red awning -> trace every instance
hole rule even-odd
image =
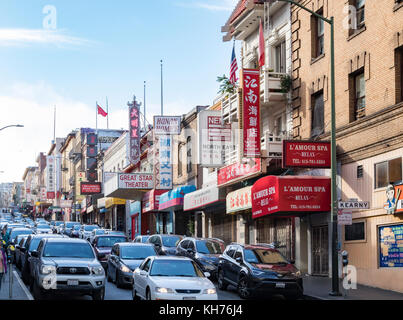
[[[267,176],[257,181],[252,188],[252,218],[258,218],[267,215],[275,214],[279,215],[283,214],[296,215],[295,213],[324,212],[330,211],[331,205],[331,179],[327,177],[297,176]]]
[[[142,213],[145,213],[154,211],[158,211],[159,207],[159,201],[160,195],[161,195],[167,192],[169,190],[158,190],[154,189],[150,191],[146,193],[145,193],[142,199]]]

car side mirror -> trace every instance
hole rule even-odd
[[[31,256],[37,258],[39,257],[39,255],[38,251],[35,250],[31,252]]]
[[[190,254],[194,254],[195,252],[193,249],[189,248],[188,247],[187,252]]]
[[[204,272],[205,277],[209,278],[211,275],[209,272]]]

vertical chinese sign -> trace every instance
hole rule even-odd
[[[243,140],[243,157],[253,158],[261,156],[260,122],[260,74],[258,69],[243,69],[242,83],[243,91],[243,100],[242,102],[243,106],[242,110]]]
[[[173,159],[172,152],[173,140],[172,135],[180,134],[181,117],[159,116],[154,116],[154,167],[155,189],[160,190],[170,190],[173,186],[173,172],[172,167]]]
[[[55,174],[55,157],[53,156],[47,156],[47,187],[46,185],[47,193],[47,199],[55,199]]]
[[[135,103],[129,107],[129,130],[130,138],[129,136],[130,142],[130,159],[129,159],[131,164],[136,165],[140,162],[140,124],[139,109],[138,105]]]

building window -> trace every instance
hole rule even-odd
[[[352,225],[346,225],[345,228],[345,241],[359,241],[366,240],[365,235],[365,222],[358,222],[354,223],[353,221]]]
[[[365,0],[356,0],[356,13],[357,29],[362,29],[360,28],[364,27],[365,19]]]
[[[375,164],[375,188],[382,188],[386,187],[390,184],[393,184],[402,180],[402,159],[400,158],[391,160]]]
[[[286,42],[284,41],[283,40],[280,44],[275,47],[276,65],[276,72],[281,73],[286,73]]]
[[[191,138],[190,135],[187,139],[187,171],[188,173],[192,172],[192,151]]]
[[[363,167],[364,166],[360,165],[358,166],[357,167],[357,179],[362,178],[363,178]]]
[[[396,92],[396,103],[398,103],[403,102],[403,45],[395,50],[395,72]]]
[[[366,100],[366,90],[364,73],[364,69],[362,68],[354,73],[350,75],[349,81],[350,91],[350,122],[355,121],[365,116]]]
[[[324,21],[316,16],[312,16],[311,19],[312,41],[312,58],[316,58],[324,54]],[[317,12],[317,13],[322,16],[323,16],[323,9],[322,9]]]
[[[183,165],[182,160],[182,151],[183,145],[181,144],[179,144],[178,149],[178,176],[182,176],[183,173],[182,170]]]
[[[312,96],[312,114],[311,133],[311,137],[313,138],[318,136],[324,133],[324,106],[323,91],[320,92]]]

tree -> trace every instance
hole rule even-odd
[[[217,82],[221,83],[220,84],[219,94],[233,94],[235,91],[235,85],[230,82],[228,78],[224,75],[222,76],[218,76],[217,78]]]

